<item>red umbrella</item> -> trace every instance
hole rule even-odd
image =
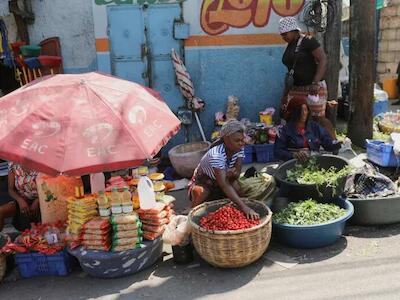
[[[77,74],[61,74],[42,78],[1,98],[0,103],[0,157],[19,163],[33,169],[52,175],[63,173],[71,175],[78,175],[125,168],[139,165],[146,159],[152,158],[180,128],[180,122],[156,92],[138,84],[98,73]]]

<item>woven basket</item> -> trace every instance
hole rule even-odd
[[[243,230],[215,231],[207,230],[199,226],[200,218],[231,202],[226,199],[209,202],[204,203],[192,209],[189,215],[189,221],[191,226],[193,243],[196,250],[203,259],[214,266],[224,268],[234,268],[243,267],[252,263],[260,258],[266,250],[270,242],[272,226],[271,222],[272,212],[266,205],[260,202],[251,200],[245,201],[247,205],[260,214],[261,220],[260,224],[252,228]]]
[[[0,232],[0,282],[2,281],[5,275],[7,267],[6,260],[6,254],[2,253],[1,252],[2,248],[7,245],[10,241],[10,237],[9,239],[8,235],[2,234]]]

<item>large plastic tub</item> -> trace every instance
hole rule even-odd
[[[336,242],[342,236],[346,222],[354,213],[354,208],[350,201],[341,199],[339,198],[332,202],[347,210],[347,213],[343,216],[337,219],[324,223],[313,225],[296,225],[278,224],[273,222],[273,235],[280,243],[296,248],[316,248],[328,246]]]
[[[204,155],[208,150],[210,146],[210,142],[193,142],[191,143],[183,144],[176,146],[169,151],[169,157],[173,167],[180,176],[188,178],[191,178],[195,169]]]
[[[359,225],[376,225],[391,224],[400,222],[400,195],[381,198],[349,199],[348,200],[353,204],[354,208],[354,214],[350,221],[352,224]]]
[[[393,151],[393,145],[386,143],[382,141],[372,140],[367,139],[366,142],[367,156],[368,160],[380,166],[385,167],[395,167],[400,165],[400,157],[396,157]]]
[[[320,202],[329,202],[343,194],[346,177],[340,179],[334,191],[332,187],[315,186],[315,184],[307,185],[287,181],[287,170],[293,169],[298,160],[293,159],[293,160],[288,161],[279,166],[274,175],[278,186],[284,194],[287,197],[293,200],[300,200],[310,198]],[[323,155],[321,156],[317,156],[317,162],[320,167],[326,169],[332,166],[336,167],[339,170],[349,164],[347,160],[338,156],[330,155]]]
[[[53,255],[47,255],[39,253],[19,253],[15,255],[15,260],[17,264],[22,277],[27,278],[39,276],[67,276],[71,271],[71,266],[69,254],[65,251],[61,251]]]
[[[99,278],[114,278],[132,275],[156,263],[158,259],[162,256],[163,246],[163,242],[161,236],[153,241],[144,241],[141,248],[134,249],[120,252],[109,252],[93,250],[87,250],[83,247],[79,247],[75,249],[69,249],[70,254],[77,258],[83,270],[91,276]]]

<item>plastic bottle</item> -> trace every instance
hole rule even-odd
[[[156,206],[156,202],[154,189],[152,181],[148,178],[148,177],[145,176],[141,177],[139,181],[137,190],[138,190],[140,206],[141,209],[150,209]]]
[[[118,214],[122,213],[122,208],[121,203],[122,205],[121,199],[122,201],[121,196],[116,187],[113,187],[112,190],[110,197],[111,210],[113,214]]]
[[[133,209],[135,209],[135,210],[140,208],[139,196],[138,193],[137,189],[132,193],[132,197]]]
[[[123,213],[129,213],[133,211],[132,196],[128,188],[129,187],[124,187],[122,194],[121,192],[122,204],[122,209]]]
[[[105,217],[109,216],[111,214],[110,203],[109,199],[108,198],[105,194],[104,191],[99,191],[98,195],[97,200],[99,211],[100,216]]]

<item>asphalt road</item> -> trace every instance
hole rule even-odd
[[[226,270],[214,268],[198,258],[188,266],[178,266],[173,263],[170,248],[166,246],[164,258],[154,266],[137,274],[128,277],[108,280],[89,277],[77,267],[69,277],[47,277],[13,280],[12,276],[0,285],[0,299],[108,299],[241,299],[400,299],[400,224],[380,227],[348,227],[345,235],[333,246],[312,250],[304,250],[287,248],[273,242],[264,256],[257,262],[250,266],[240,269]]]

